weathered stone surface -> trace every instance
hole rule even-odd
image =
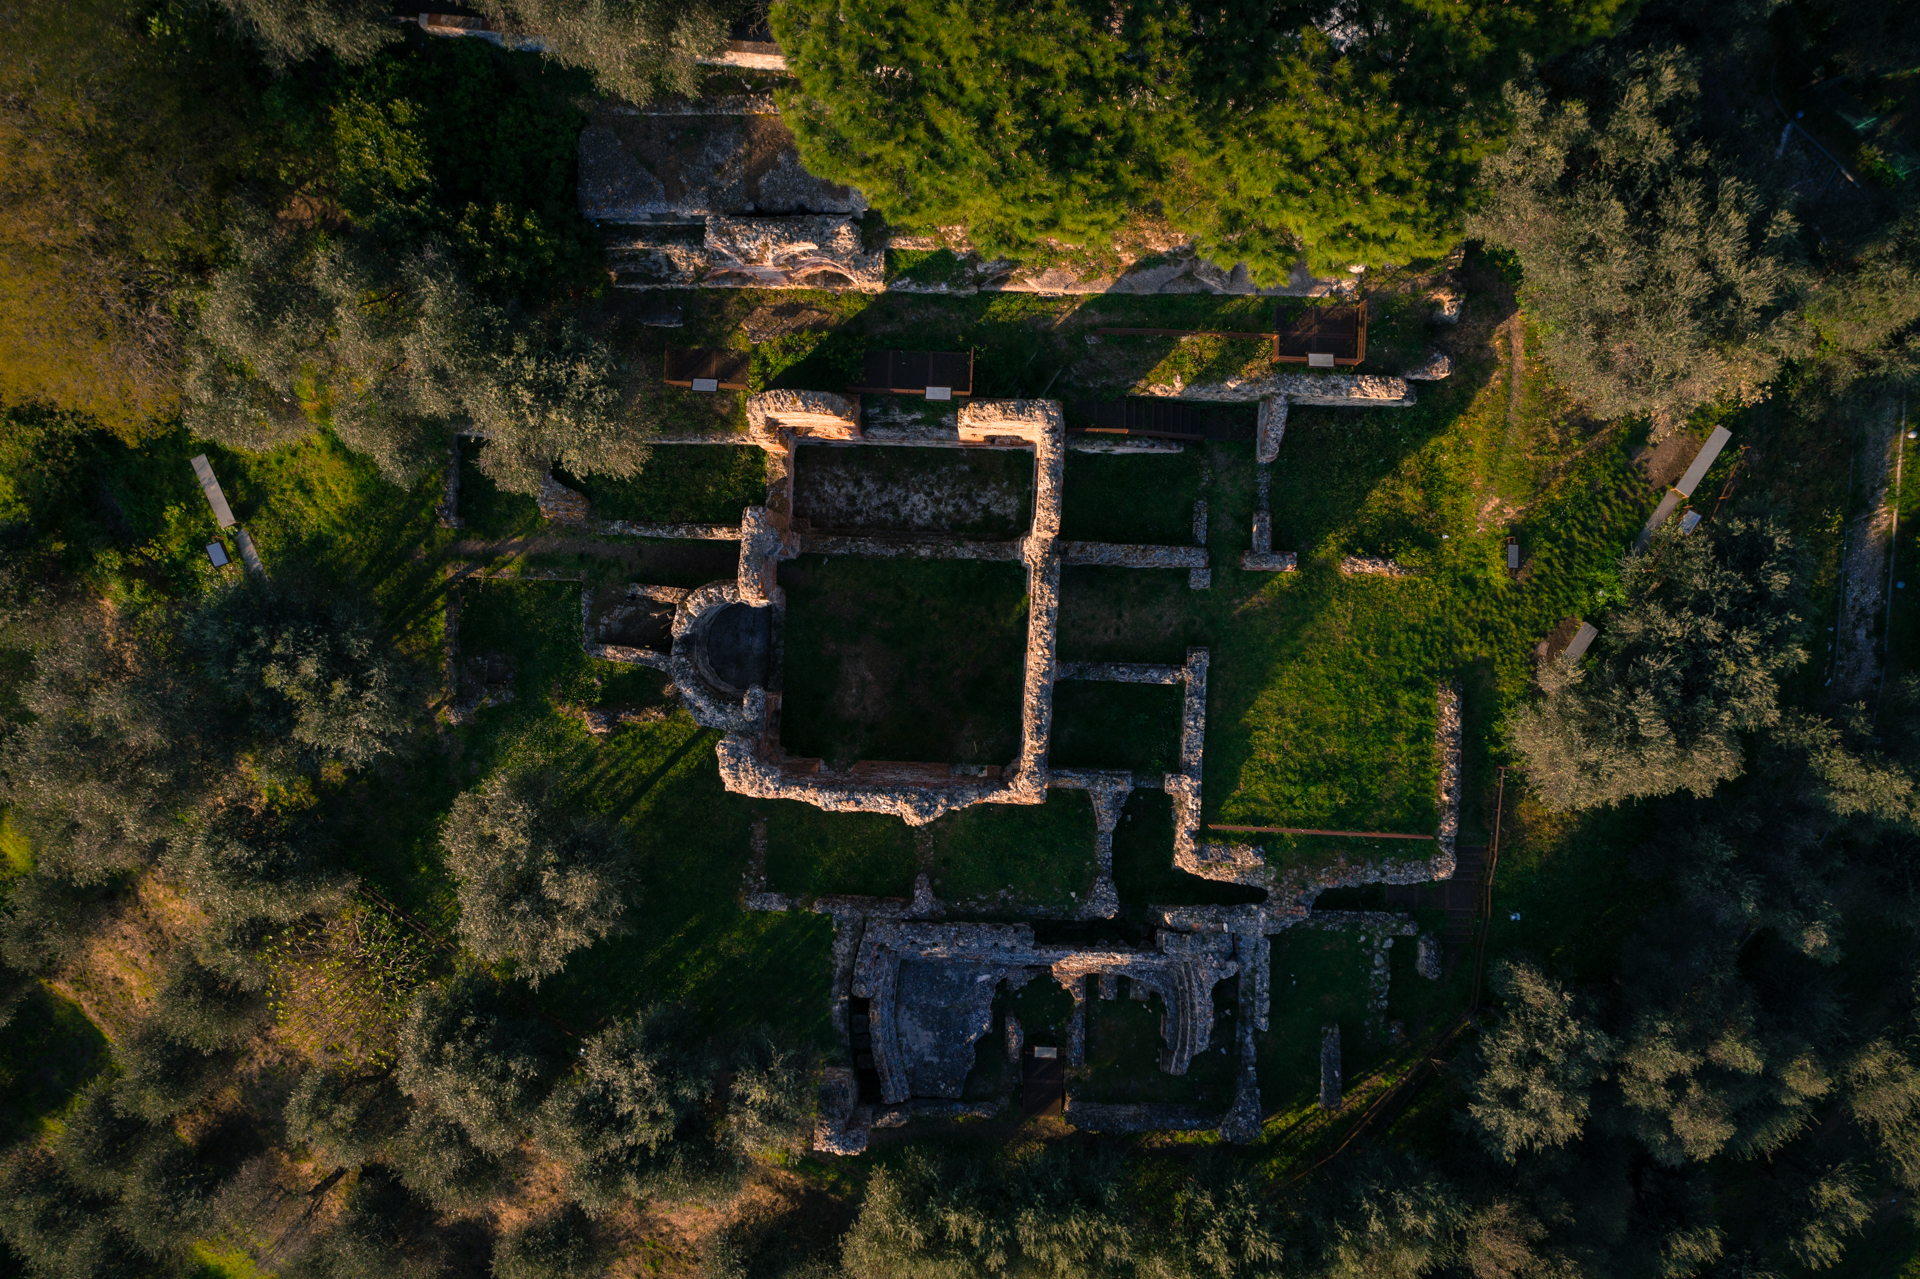
[[[1323,1110],[1331,1111],[1339,1109],[1342,1103],[1341,1043],[1340,1028],[1338,1023],[1324,1026],[1320,1060],[1321,1064],[1321,1080],[1319,1104]]]
[[[1078,566],[1084,565],[1143,568],[1205,569],[1208,564],[1208,554],[1205,546],[1160,546],[1071,541],[1061,541],[1058,546],[1063,564]]]
[[[1188,648],[1185,669],[1185,689],[1180,737],[1181,773],[1193,781],[1197,789],[1201,778],[1206,712],[1206,684],[1209,661],[1209,649]]]
[[[1058,664],[1055,676],[1056,682],[1070,680],[1162,684],[1181,683],[1186,677],[1186,666],[1180,666],[1127,663],[1062,662]]]
[[[758,733],[766,721],[766,694],[758,684],[748,687],[741,696],[733,693],[717,679],[702,651],[707,627],[724,609],[742,602],[737,583],[716,581],[691,592],[677,607],[673,628],[673,647],[667,669],[694,722],[731,733]]]
[[[764,604],[772,602],[778,561],[791,555],[791,539],[786,520],[764,507],[744,508],[740,527],[741,549],[737,582],[739,598],[747,603]]]
[[[1417,571],[1405,568],[1390,558],[1378,557],[1346,556],[1341,560],[1340,571],[1346,575],[1374,575],[1395,578],[1401,578],[1418,576]]]
[[[562,485],[550,475],[543,477],[542,487],[536,499],[542,517],[551,522],[579,526],[589,524],[589,502],[584,494]]]
[[[1415,402],[1413,392],[1404,379],[1370,374],[1302,374],[1270,372],[1252,377],[1234,377],[1218,383],[1196,384],[1179,389],[1174,398],[1212,402],[1254,402],[1279,397],[1294,404],[1342,407],[1407,407]]]
[[[685,222],[711,215],[777,214],[856,215],[867,209],[860,193],[810,175],[799,162],[793,136],[774,110],[753,110],[754,102],[739,101],[735,111],[714,111],[693,103],[674,109],[638,111],[609,102],[598,107],[578,143],[577,200],[582,215],[594,221],[620,224]]]
[[[1464,295],[1462,291],[1450,287],[1437,290],[1427,296],[1427,301],[1430,306],[1429,317],[1430,321],[1437,324],[1452,325],[1458,323],[1463,309]]]
[[[1044,802],[1025,798],[1012,781],[1001,779],[957,779],[950,785],[936,787],[922,783],[878,784],[824,772],[801,772],[764,759],[759,738],[737,731],[715,744],[721,780],[728,791],[759,798],[796,800],[831,812],[872,812],[898,816],[910,826],[921,826],[947,813],[982,802]]]
[[[1426,351],[1421,360],[1402,374],[1403,378],[1409,381],[1439,381],[1450,377],[1453,367],[1451,357],[1446,353],[1436,350]]]
[[[845,216],[801,216],[778,218],[752,218],[711,215],[707,218],[704,248],[710,262],[702,287],[821,288],[879,291],[885,288],[883,254],[862,251],[859,227]]]
[[[854,1072],[845,1066],[829,1066],[824,1069],[813,1136],[813,1149],[824,1153],[846,1155],[862,1153],[867,1145],[867,1130],[852,1125],[858,1094]]]
[[[1455,863],[1462,783],[1462,725],[1460,711],[1460,688],[1457,681],[1450,680],[1442,683],[1437,693],[1436,746],[1440,764],[1439,793],[1437,797],[1440,821],[1438,834],[1439,856],[1435,858],[1436,878],[1451,877]],[[1437,869],[1444,862],[1445,870]]]
[[[741,534],[738,525],[661,523],[625,521],[595,521],[592,526],[595,532],[607,536],[622,536],[678,540],[739,540]]]
[[[866,558],[906,558],[989,561],[1023,561],[1025,548],[1022,541],[978,541],[941,534],[907,533],[830,534],[799,532],[794,535],[794,549],[801,554],[851,555]]]
[[[860,437],[860,397],[813,391],[776,390],[758,393],[747,398],[746,411],[751,431],[757,436],[773,437],[785,434],[820,439],[850,440]]]
[[[1289,414],[1289,401],[1286,396],[1276,394],[1261,399],[1259,403],[1257,430],[1256,461],[1262,464],[1270,464],[1277,459],[1279,448],[1283,440]]]
[[[1442,975],[1442,947],[1438,938],[1428,934],[1421,934],[1417,939],[1416,971],[1424,979],[1438,981]]]
[[[1271,552],[1271,514],[1265,510],[1259,510],[1253,517],[1252,548],[1242,556],[1242,569],[1250,571],[1294,572],[1297,567],[1297,555],[1293,552]]]

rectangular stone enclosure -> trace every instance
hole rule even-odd
[[[780,565],[779,582],[787,597],[779,741],[792,756],[824,759],[835,766],[866,759],[1002,767],[1011,763],[1020,751],[1022,678],[1027,632],[1027,574],[1018,563],[806,555]]]

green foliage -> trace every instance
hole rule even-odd
[[[302,1075],[288,1099],[284,1114],[289,1139],[338,1166],[352,1168],[379,1157],[396,1135],[408,1107],[388,1075],[360,1073],[315,1068]]]
[[[811,1137],[818,1092],[814,1054],[783,1045],[764,1027],[749,1035],[745,1044],[734,1055],[734,1069],[728,1101],[725,1142],[748,1157],[768,1152],[795,1153],[806,1150]]]
[[[431,1256],[422,1256],[417,1244],[426,1224],[421,1204],[391,1175],[376,1167],[362,1172],[347,1191],[340,1213],[315,1243],[276,1271],[284,1279],[357,1279],[377,1275],[413,1276],[433,1273]]]
[[[33,671],[17,693],[22,708],[33,717],[1,743],[6,798],[13,820],[35,848],[39,871],[84,885],[98,884],[150,861],[176,813],[186,806],[206,779],[209,763],[208,725],[187,682],[163,660],[151,617],[117,615],[79,596],[56,597],[27,616],[34,653]]]
[[[585,1213],[576,1205],[569,1205],[531,1221],[498,1241],[492,1265],[493,1279],[590,1279],[604,1272],[602,1250],[595,1239]]]
[[[554,323],[534,320],[480,299],[438,241],[391,256],[363,238],[346,237],[313,244],[287,234],[249,228],[236,236],[236,260],[214,276],[200,302],[186,371],[185,418],[196,433],[235,447],[259,451],[303,438],[326,420],[349,447],[373,457],[386,477],[405,485],[441,456],[446,428],[454,419],[488,435],[491,444],[482,457],[492,479],[510,491],[534,493],[556,458],[575,472],[632,476],[646,462],[646,418],[636,371],[571,317]]]
[[[542,54],[558,64],[588,70],[602,93],[642,107],[658,95],[694,97],[699,89],[701,70],[698,60],[720,52],[728,37],[729,6],[705,0],[675,3],[666,0],[482,0],[480,11],[538,36]]]
[[[1525,275],[1521,292],[1559,382],[1601,418],[1646,415],[1674,425],[1696,409],[1715,402],[1753,403],[1786,357],[1801,348],[1788,308],[1804,281],[1795,259],[1795,221],[1784,208],[1772,206],[1699,139],[1699,68],[1676,50],[1610,64],[1605,101],[1552,104],[1541,88],[1518,85],[1508,92],[1517,127],[1511,145],[1484,165],[1487,205],[1469,221],[1469,231],[1516,253]]]
[[[192,954],[183,952],[173,963],[156,998],[153,1012],[156,1022],[172,1036],[206,1051],[214,1051],[240,1043],[261,1028],[268,1012],[265,998],[257,988],[249,989],[202,965]]]
[[[444,989],[428,987],[417,993],[400,1034],[396,1082],[415,1102],[459,1123],[479,1149],[495,1158],[513,1149],[526,1133],[562,1060],[555,1034],[537,1019],[511,1010],[500,993],[480,977],[459,977]]]
[[[250,576],[206,597],[184,623],[180,637],[217,692],[243,709],[250,732],[270,758],[279,754],[293,770],[307,772],[329,761],[362,768],[394,752],[416,723],[424,680],[379,631],[369,609],[351,597],[328,595]]]
[[[80,1190],[64,1177],[45,1147],[34,1145],[15,1146],[0,1173],[0,1230],[10,1248],[38,1273],[52,1276],[137,1275],[148,1273],[149,1262],[111,1216],[112,1201]]]
[[[204,910],[229,926],[254,918],[284,923],[343,905],[354,881],[334,864],[328,833],[312,814],[281,815],[269,813],[228,827],[208,825],[177,836],[164,862],[167,871]]]
[[[1604,1073],[1615,1046],[1607,1035],[1580,1019],[1571,995],[1530,965],[1508,963],[1495,973],[1492,987],[1505,1003],[1505,1016],[1481,1041],[1482,1067],[1475,1081],[1468,1113],[1486,1149],[1511,1164],[1523,1153],[1565,1145],[1581,1135],[1590,1110],[1589,1089]]]
[[[1112,8],[1066,0],[1038,6],[975,0],[962,8],[869,3],[849,9],[813,0],[791,0],[773,10],[773,26],[800,83],[782,105],[810,170],[860,188],[893,222],[919,227],[964,224],[974,244],[989,254],[1029,254],[1044,243],[1106,248],[1154,201],[1218,263],[1244,261],[1263,284],[1283,280],[1302,253],[1321,269],[1434,255],[1451,236],[1474,163],[1499,135],[1500,88],[1527,54],[1545,56],[1605,32],[1627,5],[1566,3],[1523,18],[1500,5],[1383,4],[1328,20],[1338,42],[1299,11],[1248,4],[1204,9],[1158,0]]]
[[[344,63],[364,63],[399,35],[388,18],[387,9],[376,0],[218,0],[232,21],[259,46],[269,65],[280,71],[325,51]]]
[[[478,788],[458,797],[440,836],[448,870],[458,884],[461,938],[474,953],[490,963],[507,962],[534,987],[564,966],[567,955],[619,929],[626,904],[623,893],[631,850],[619,826],[600,815],[582,811],[553,772],[496,773]]]
[[[472,1207],[498,1191],[508,1177],[502,1161],[477,1147],[460,1124],[434,1110],[416,1106],[408,1115],[405,1128],[386,1150],[386,1159],[409,1189],[446,1211],[458,1211]]]
[[[684,1018],[671,1007],[654,1005],[588,1039],[576,1071],[558,1085],[542,1109],[538,1131],[543,1146],[567,1168],[574,1196],[595,1212],[609,1211],[628,1197],[698,1193],[712,1188],[715,1175],[721,1171],[705,1112],[716,1065],[698,1041],[686,1033]],[[755,1131],[756,1120],[748,1119],[748,1133]],[[777,1072],[769,1087],[778,1088]]]
[[[1527,760],[1533,785],[1555,809],[1580,809],[1684,789],[1702,797],[1744,768],[1741,734],[1778,722],[1778,678],[1802,662],[1797,551],[1791,538],[1774,524],[1729,519],[1705,536],[1663,532],[1651,552],[1622,563],[1623,604],[1606,619],[1599,659],[1590,676],[1561,660],[1539,677],[1547,697],[1514,713],[1509,731],[1516,748]]]
[[[138,1028],[117,1046],[116,1056],[123,1073],[114,1086],[114,1103],[126,1112],[157,1123],[191,1109],[229,1080],[234,1054],[210,1052],[170,1035],[158,1022],[149,1022]]]
[[[588,495],[594,518],[643,522],[737,523],[743,507],[765,503],[767,490],[767,454],[759,448],[718,445],[671,445],[652,448],[646,470],[636,478],[620,480],[594,476],[561,478]],[[467,508],[462,492],[462,516]]]

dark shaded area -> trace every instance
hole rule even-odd
[[[1156,776],[1176,769],[1184,686],[1112,683],[1074,680],[1055,684],[1049,762],[1056,767],[1120,769]]]
[[[880,350],[867,352],[862,363],[859,384],[849,387],[851,391],[864,393],[925,395],[930,388],[944,388],[955,398],[971,396],[973,384],[973,353]]]
[[[652,522],[738,524],[743,508],[766,502],[766,452],[756,447],[697,445],[654,445],[642,473],[627,479],[592,475],[577,477],[563,471],[556,472],[562,482],[587,494],[594,519]]]
[[[1125,910],[1138,911],[1150,905],[1242,904],[1262,901],[1266,895],[1261,890],[1199,878],[1176,868],[1173,863],[1173,813],[1171,799],[1163,790],[1136,790],[1129,798],[1113,837],[1113,876]]]
[[[707,657],[714,674],[731,687],[743,691],[751,685],[766,685],[771,645],[772,608],[736,603],[721,609],[708,625],[706,641]]]
[[[780,564],[779,581],[788,594],[783,670],[782,743],[793,754],[836,761],[873,760],[1005,764],[1017,751],[1026,625],[1025,574],[1018,565],[970,561],[934,562],[806,556]]]
[[[1013,539],[1031,527],[1034,463],[1027,450],[814,446],[797,451],[793,498],[795,518],[816,529],[940,532],[981,539]]]

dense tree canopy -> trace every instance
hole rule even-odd
[[[1508,92],[1516,129],[1507,150],[1487,158],[1483,171],[1488,203],[1468,223],[1471,232],[1513,250],[1524,272],[1523,294],[1559,380],[1600,418],[1650,414],[1671,425],[1702,404],[1723,400],[1747,404],[1761,397],[1783,357],[1800,348],[1789,307],[1802,280],[1794,219],[1703,145],[1693,119],[1701,91],[1698,66],[1676,50],[1619,57],[1606,78],[1611,100],[1553,102],[1538,85],[1518,84]]]
[[[1044,240],[1099,246],[1154,202],[1223,266],[1245,260],[1261,282],[1276,282],[1303,254],[1319,269],[1408,260],[1442,252],[1456,226],[1474,164],[1501,131],[1500,88],[1526,55],[1544,56],[1605,32],[1627,6],[1619,0],[1559,4],[1525,11],[1494,4],[1375,3],[1337,6],[1195,6],[1172,0],[1106,6],[1066,0],[1035,6],[975,0],[960,7],[788,0],[773,11],[774,27],[800,82],[784,108],[810,169],[859,188],[893,221],[918,226],[962,224],[988,253],[1030,250]]]

